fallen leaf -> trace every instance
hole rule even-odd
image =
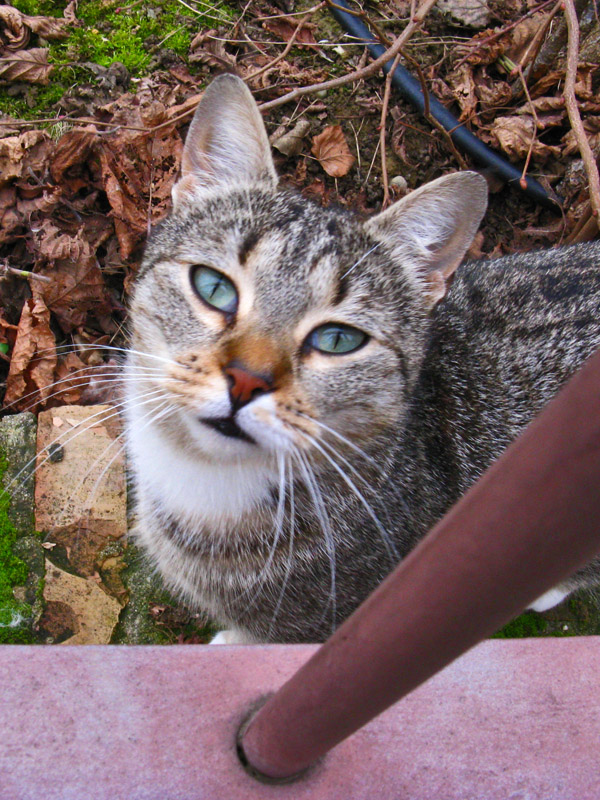
[[[583,126],[586,133],[589,144],[597,158],[600,153],[600,116],[589,116],[583,122]],[[571,155],[575,153],[579,153],[579,143],[576,135],[573,130],[569,130],[562,140],[566,146],[564,152],[565,155]]]
[[[289,42],[298,26],[298,22],[289,20],[283,16],[279,18],[270,20],[263,22],[263,27],[271,33],[278,37],[285,42]],[[313,47],[317,45],[313,32],[317,26],[311,23],[305,23],[294,40],[295,46],[308,46]]]
[[[26,47],[32,32],[48,40],[66,38],[67,34],[66,28],[69,23],[64,19],[42,16],[27,16],[12,6],[2,5],[0,9],[0,41],[4,41],[6,49],[16,51]]]
[[[548,12],[538,12],[532,16],[521,21],[509,32],[503,38],[506,44],[505,54],[514,62],[518,64],[525,53],[535,35],[538,31],[545,23],[548,17]]]
[[[461,111],[459,118],[460,121],[475,118],[478,104],[478,99],[475,91],[476,87],[471,66],[467,62],[448,75],[447,80],[453,91],[455,101],[459,104]]]
[[[7,80],[18,80],[33,83],[47,84],[49,76],[54,67],[48,63],[48,50],[44,48],[33,48],[28,50],[20,50],[0,58],[0,78]]]
[[[28,43],[30,38],[31,29],[25,25],[23,19],[24,15],[14,7],[3,5],[0,8],[0,40],[4,45],[7,50],[18,50],[25,47]]]
[[[111,207],[122,258],[126,260],[145,239],[149,222],[155,223],[164,217],[170,208],[172,187],[178,174],[183,146],[181,138],[173,127],[167,126],[150,135],[125,130],[103,140],[99,151],[102,174],[102,183]]]
[[[326,127],[321,134],[313,137],[313,145],[311,151],[326,172],[333,177],[342,177],[346,175],[352,166],[355,159],[349,149],[341,126],[335,125]]]
[[[17,410],[32,410],[44,401],[51,391],[57,360],[55,339],[50,327],[50,314],[35,284],[32,289],[33,295],[24,304],[18,327],[17,335],[6,382],[5,407],[10,405]]]
[[[491,38],[496,32],[491,29],[486,29],[473,36],[470,40],[463,45],[456,48],[456,53],[461,56],[460,61],[464,61],[472,66],[481,65],[479,64],[487,65],[496,61],[505,51],[506,47],[506,43],[497,38]]]
[[[42,131],[33,129],[25,132],[18,136],[13,136],[0,139],[0,186],[16,178],[20,178],[25,168],[31,167],[36,173],[43,169],[53,145],[52,141],[48,135]]]
[[[24,16],[24,23],[36,34],[46,40],[58,40],[67,38],[68,34],[66,29],[72,22],[64,18],[60,18],[43,16]]]
[[[69,131],[58,140],[50,161],[50,172],[53,180],[58,183],[62,180],[65,172],[73,166],[85,163],[98,137],[96,129],[77,129]]]
[[[190,63],[206,63],[216,67],[231,69],[236,66],[236,57],[225,50],[225,44],[219,37],[218,31],[212,30],[200,32],[191,42],[188,56]]]
[[[298,155],[301,151],[303,147],[303,140],[310,130],[311,124],[309,120],[299,120],[292,130],[277,138],[273,143],[273,147],[288,157]]]
[[[54,249],[58,252],[62,249],[67,253],[70,247],[76,258],[59,258],[38,272],[50,278],[52,282],[41,284],[40,291],[48,308],[56,317],[61,329],[67,334],[84,326],[90,313],[97,315],[110,315],[113,310],[113,305],[96,258],[87,242],[81,237],[70,237],[66,235],[54,236],[48,244],[50,251]]]
[[[531,145],[532,137],[535,136],[532,151],[532,156],[535,160],[543,162],[552,156],[560,157],[560,147],[543,144],[537,138],[536,124],[532,116],[523,115],[518,117],[497,117],[491,127],[490,132],[497,145],[506,153],[511,160],[518,160],[526,158]]]

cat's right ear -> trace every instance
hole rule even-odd
[[[182,158],[181,177],[173,187],[172,195],[175,208],[185,204],[191,205],[205,191],[261,182],[275,188],[277,179],[267,135],[261,115],[252,95],[242,80],[230,73],[217,77],[207,88],[195,113],[186,138]]]

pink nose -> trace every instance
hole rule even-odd
[[[228,379],[229,387],[229,392],[234,409],[237,410],[254,399],[257,395],[271,391],[273,388],[272,379],[268,376],[260,376],[240,366],[228,365],[222,370]]]

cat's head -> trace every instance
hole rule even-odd
[[[448,175],[425,186],[364,223],[341,209],[323,209],[299,195],[279,190],[266,132],[256,104],[241,79],[225,74],[209,85],[190,127],[183,155],[182,174],[173,191],[174,213],[151,236],[135,294],[132,312],[133,349],[152,356],[132,355],[129,363],[137,370],[137,394],[159,390],[177,410],[163,417],[167,429],[183,431],[187,449],[217,460],[263,457],[296,449],[315,449],[321,440],[339,443],[345,438],[363,444],[398,425],[408,404],[424,351],[429,313],[445,294],[447,283],[470,244],[486,207],[486,180],[471,171]]]

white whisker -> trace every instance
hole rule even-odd
[[[355,484],[345,473],[334,459],[319,443],[316,439],[305,432],[301,434],[306,437],[311,443],[327,460],[354,493],[361,503],[375,524],[381,536],[391,561],[395,564],[400,559],[397,551],[387,532],[366,499]],[[345,461],[338,453],[337,455]]]
[[[298,460],[305,484],[311,497],[323,533],[325,544],[329,554],[330,570],[330,592],[329,599],[321,616],[317,623],[317,627],[323,621],[331,604],[332,610],[332,633],[335,629],[337,609],[336,592],[336,567],[335,542],[321,493],[309,464],[306,454],[296,448],[294,454]]]

